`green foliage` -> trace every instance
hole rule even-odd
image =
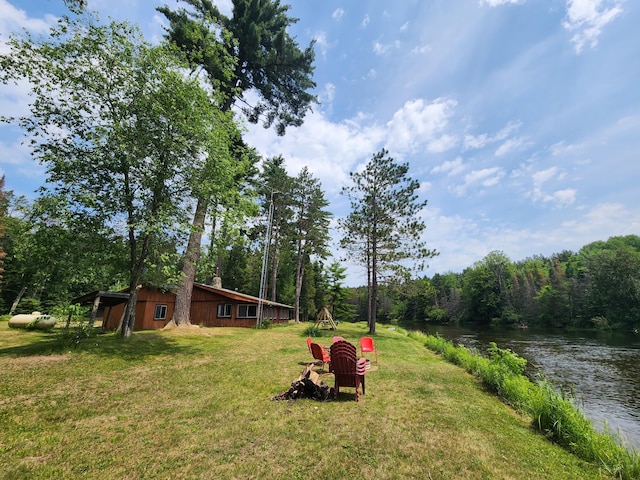
[[[419,182],[408,177],[409,165],[396,163],[394,159],[388,156],[388,151],[383,149],[372,157],[362,172],[350,172],[351,185],[342,188],[341,193],[350,200],[351,211],[346,218],[339,220],[339,227],[343,234],[340,244],[351,256],[354,261],[366,268],[368,293],[368,322],[371,333],[375,333],[375,326],[377,318],[379,280],[384,276],[400,279],[409,277],[409,272],[423,270],[426,259],[437,255],[437,251],[428,249],[425,242],[421,240],[421,235],[426,226],[418,214],[427,204],[427,200],[419,200],[418,194]]]
[[[26,327],[27,330],[31,330],[42,329],[47,330],[53,327],[55,322],[55,318],[50,315],[39,315],[32,321],[27,324]],[[49,323],[53,321],[53,324]]]
[[[287,31],[287,27],[298,20],[288,16],[289,5],[281,5],[279,1],[267,1],[233,0],[233,17],[225,17],[212,2],[205,0],[185,0],[192,8],[173,11],[166,7],[157,8],[169,21],[168,39],[185,52],[192,66],[201,66],[207,73],[216,92],[228,108],[247,90],[254,89],[260,94],[260,100],[253,106],[245,106],[244,110],[252,123],[262,122],[266,128],[274,125],[278,134],[283,135],[287,126],[300,126],[307,112],[318,99],[309,92],[316,86],[312,79],[314,57],[313,44],[302,51]]]
[[[64,18],[50,32],[48,37],[33,39],[27,36],[10,38],[8,54],[1,56],[0,81],[28,80],[34,98],[29,114],[14,121],[23,127],[34,149],[34,156],[47,166],[47,186],[42,196],[51,202],[64,201],[69,215],[93,226],[96,231],[103,232],[107,227],[115,229],[129,253],[128,283],[133,289],[141,281],[153,249],[160,239],[170,238],[188,224],[189,209],[184,206],[183,194],[204,183],[200,175],[209,165],[207,158],[228,147],[224,133],[236,130],[230,113],[222,113],[211,100],[209,93],[196,76],[188,77],[185,63],[175,50],[166,45],[152,46],[144,41],[139,29],[126,23],[112,22],[105,26],[89,15],[74,19]],[[129,336],[133,325],[130,313],[124,321],[123,335]],[[225,165],[221,161],[217,168],[225,170]]]
[[[42,306],[40,300],[36,298],[30,297],[23,297],[16,308],[14,314],[31,314],[32,312],[41,311]]]
[[[263,318],[260,325],[260,328],[267,329],[271,328],[273,326],[270,318]]]
[[[88,340],[95,338],[98,334],[99,330],[95,327],[87,322],[81,322],[79,323],[75,323],[61,329],[56,329],[56,343],[62,350],[75,349]]]
[[[309,326],[305,328],[303,332],[303,336],[308,337],[321,337],[323,336],[322,331],[320,328],[314,325],[309,325]]]
[[[328,204],[321,187],[319,180],[315,178],[305,166],[294,180],[291,199],[293,208],[292,230],[295,255],[295,288],[294,315],[297,322],[301,319],[300,312],[306,309],[300,305],[302,292],[305,281],[305,272],[311,263],[311,258],[324,258],[328,257],[329,231],[329,222],[332,215],[327,209]]]
[[[494,252],[461,273],[437,274],[420,285],[417,280],[405,281],[391,291],[392,314],[401,321],[413,325],[425,322],[451,322],[472,323],[508,327],[524,325],[534,328],[586,328],[590,329],[636,331],[640,326],[640,237],[632,235],[624,237],[613,237],[605,242],[595,242],[584,247],[577,254],[566,250],[548,257],[537,256],[513,263],[502,252]]]
[[[510,374],[520,375],[524,373],[527,363],[526,359],[519,356],[509,349],[500,349],[495,342],[490,342],[489,347],[487,351],[489,355],[491,365],[497,365],[505,368],[506,372]]]

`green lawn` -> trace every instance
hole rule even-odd
[[[534,432],[526,420],[484,390],[477,380],[404,335],[380,325],[375,339],[379,350],[379,368],[366,374],[366,392],[356,404],[354,389],[345,388],[337,402],[295,401],[274,401],[270,398],[287,389],[311,359],[304,336],[305,324],[261,330],[228,328],[194,329],[166,332],[136,332],[128,342],[109,334],[88,340],[72,352],[59,352],[51,342],[52,334],[9,329],[6,322],[0,322],[0,478],[70,478],[139,479],[143,478],[290,479],[391,479],[597,479],[609,477]],[[355,343],[368,332],[364,324],[340,324],[337,332],[326,331],[319,343],[328,344],[334,332]],[[332,386],[332,375],[322,379]]]

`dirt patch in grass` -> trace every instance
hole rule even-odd
[[[44,366],[60,362],[67,361],[71,358],[71,354],[55,354],[53,355],[38,355],[14,357],[6,358],[3,362],[8,368],[24,366],[33,367]]]

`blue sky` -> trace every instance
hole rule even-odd
[[[288,130],[284,137],[250,124],[245,139],[266,157],[282,154],[292,176],[306,165],[321,181],[336,219],[348,213],[348,204],[338,191],[348,182],[349,172],[360,168],[383,147],[396,159],[410,164],[410,175],[421,181],[421,193],[429,202],[422,214],[427,226],[424,239],[441,254],[431,260],[427,275],[465,269],[495,249],[503,252],[515,261],[538,254],[549,255],[566,249],[576,251],[587,243],[617,235],[640,234],[640,3],[629,0],[418,0],[383,1],[291,0],[291,14],[301,20],[290,30],[303,47],[315,39],[317,94],[321,102],[300,128]],[[6,175],[6,187],[29,197],[44,180],[44,171],[20,144],[20,133],[14,127],[0,126],[0,171]],[[40,32],[64,11],[62,0],[0,0],[0,52],[8,33],[22,26]],[[89,6],[105,18],[127,19],[139,25],[151,42],[161,38],[163,19],[153,8],[163,4],[176,7],[176,0],[89,0]],[[0,112],[18,112],[26,109],[26,87],[0,86]],[[356,268],[350,270],[350,284],[363,284],[366,280]],[[230,12],[230,1],[216,2],[223,11]]]

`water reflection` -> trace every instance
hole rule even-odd
[[[638,369],[640,362],[640,335],[585,333],[551,333],[529,330],[500,330],[488,328],[475,330],[444,326],[422,328],[426,333],[433,334],[439,333],[445,338],[472,348],[484,351],[490,342],[496,342],[500,348],[508,348],[527,359],[529,364],[537,367],[558,386],[573,390],[586,416],[601,430],[607,425],[610,431],[617,433],[631,448],[640,449],[640,373]]]

